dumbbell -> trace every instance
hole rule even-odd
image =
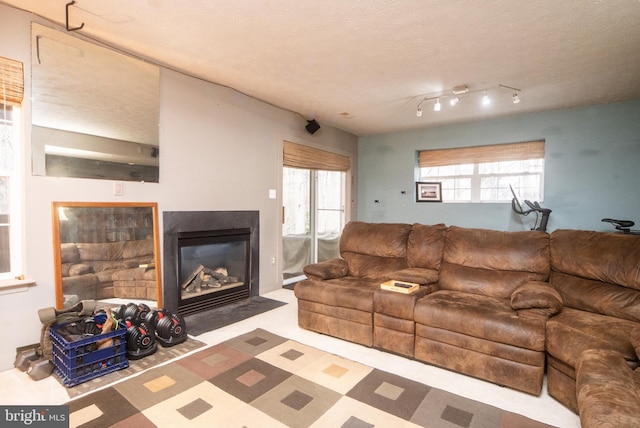
[[[155,339],[155,332],[153,327],[150,323],[143,319],[138,318],[132,319],[128,317],[125,321],[127,328],[127,346],[126,350],[127,358],[133,360],[139,359],[155,353],[157,349],[157,345]]]
[[[123,321],[127,319],[138,319],[145,320],[150,311],[149,306],[143,303],[135,304],[137,303],[129,303],[126,305],[122,305],[115,310],[114,313],[115,318]]]
[[[147,315],[147,321],[154,327],[157,341],[164,347],[171,347],[187,340],[186,323],[184,319],[180,316],[172,313],[167,309],[153,310]]]

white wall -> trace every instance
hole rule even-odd
[[[12,367],[16,347],[39,341],[40,325],[37,315],[38,308],[53,306],[55,302],[51,209],[52,201],[74,201],[157,202],[161,221],[163,211],[220,210],[258,210],[260,214],[260,292],[264,293],[280,287],[281,221],[281,199],[282,139],[335,149],[352,156],[355,171],[357,167],[357,137],[325,125],[312,136],[303,128],[307,121],[301,116],[256,100],[229,89],[165,69],[161,69],[160,154],[160,184],[124,182],[124,196],[113,197],[113,181],[40,177],[30,175],[30,25],[32,20],[47,23],[29,14],[0,5],[0,55],[22,61],[25,65],[25,99],[23,105],[23,121],[25,181],[24,220],[25,231],[26,275],[37,283],[26,292],[0,295],[0,370]],[[277,189],[278,199],[268,199],[268,189]],[[275,255],[279,263],[272,265],[270,260]]]

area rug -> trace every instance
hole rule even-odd
[[[71,426],[92,427],[187,427],[192,426],[215,427],[327,427],[361,428],[368,427],[517,427],[540,428],[549,426],[519,415],[468,399],[295,342],[260,329],[251,332],[202,350],[109,387],[69,402]]]
[[[224,327],[231,324],[285,305],[285,302],[270,299],[260,296],[256,296],[238,302],[207,311],[185,316],[185,320],[189,329],[189,333],[195,336],[217,329]]]
[[[124,378],[138,373],[184,355],[206,345],[203,342],[190,337],[184,342],[175,346],[165,348],[159,345],[157,351],[152,355],[136,360],[129,360],[129,367],[113,372],[107,374],[74,386],[66,388],[69,397],[72,398],[103,387]],[[55,374],[54,376],[60,380]]]

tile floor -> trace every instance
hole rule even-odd
[[[564,428],[579,428],[580,424],[578,416],[548,395],[544,385],[541,397],[536,397],[476,379],[345,341],[300,329],[297,325],[297,303],[292,291],[287,289],[281,289],[263,295],[265,297],[290,303],[279,308],[226,327],[200,335],[198,339],[208,344],[215,344],[260,327],[274,333],[373,367],[407,377],[456,394],[526,416],[551,425]],[[33,381],[24,373],[16,369],[0,372],[0,404],[7,405],[21,404],[26,405],[56,405],[68,401],[68,396],[63,386],[52,376],[38,382]]]

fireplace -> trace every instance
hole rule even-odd
[[[257,211],[185,211],[185,212],[163,212],[164,264],[164,280],[163,301],[166,308],[182,315],[187,315],[208,310],[259,295],[258,275],[259,253],[259,215]]]

